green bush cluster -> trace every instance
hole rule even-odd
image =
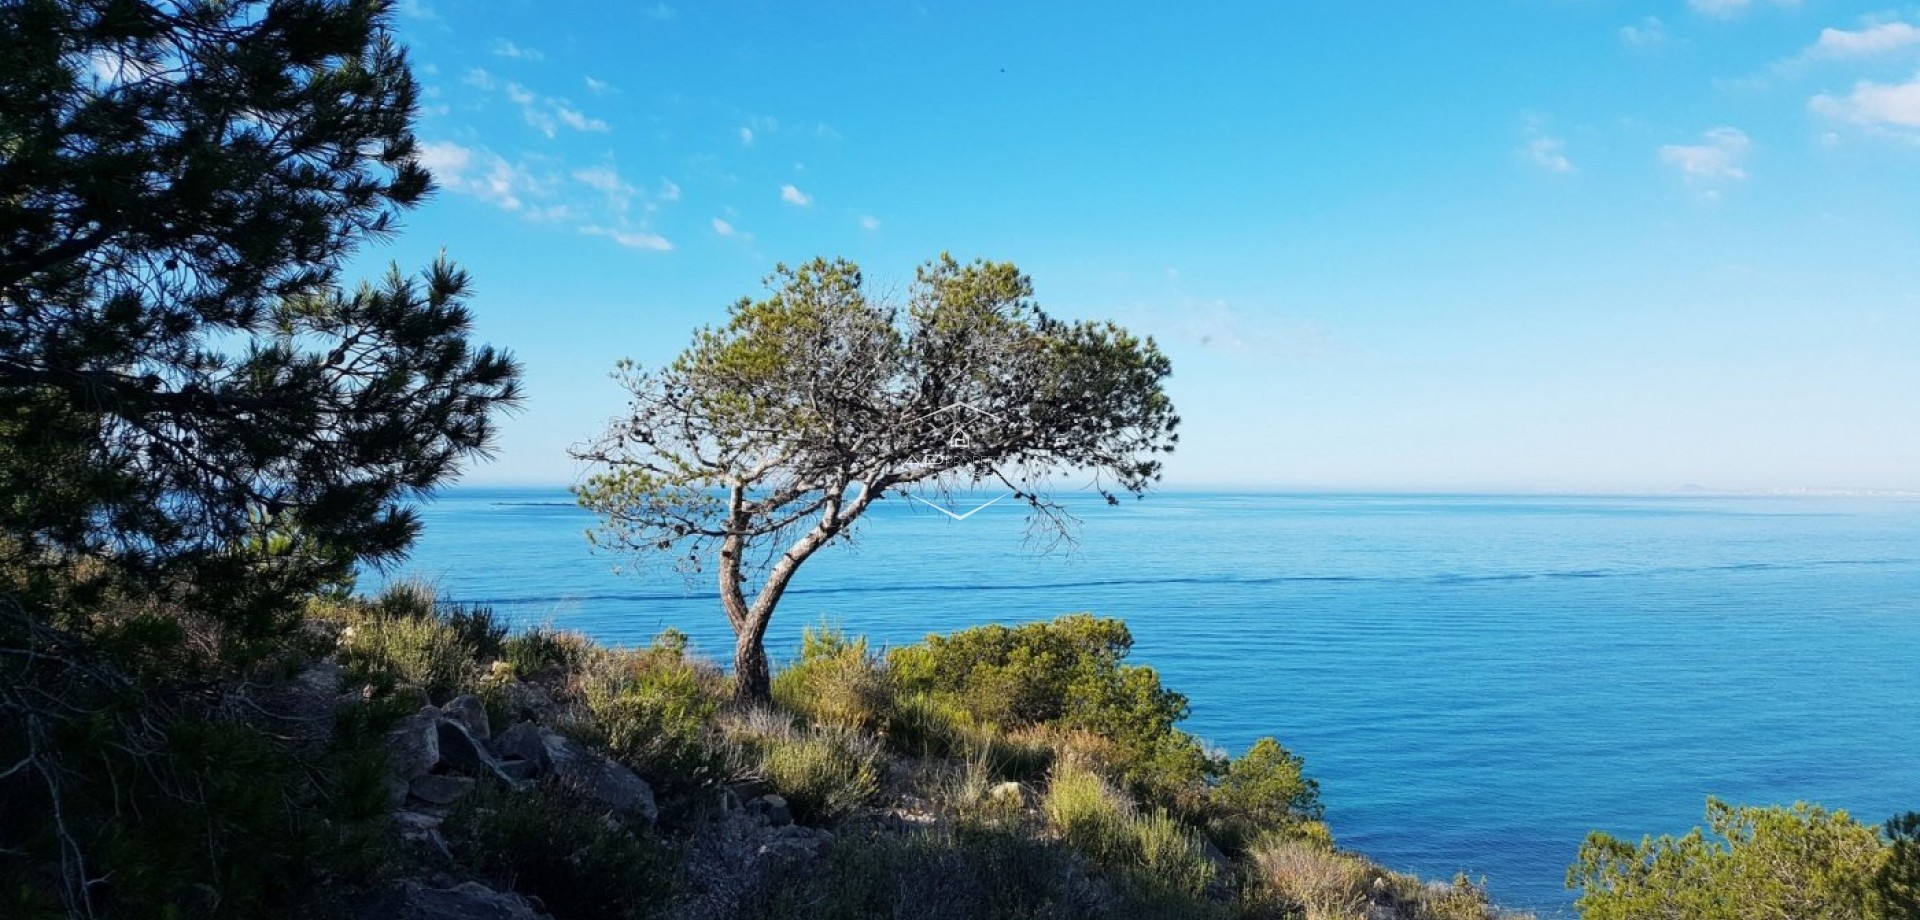
[[[1160,810],[1141,814],[1130,799],[1110,787],[1094,773],[1063,763],[1054,772],[1041,807],[1051,828],[1072,849],[1128,880],[1132,885],[1150,892],[1199,896],[1218,876],[1218,868],[1207,858],[1202,840],[1195,832]]]
[[[779,711],[755,710],[734,721],[729,731],[731,739],[742,746],[756,776],[787,800],[796,820],[806,823],[834,821],[865,805],[878,793],[886,752],[872,736],[839,725],[796,725]]]
[[[972,628],[893,650],[887,657],[893,680],[902,691],[926,693],[966,712],[973,720],[1007,730],[1041,727],[1064,734],[1078,732],[1100,739],[1106,765],[1135,790],[1164,800],[1204,782],[1214,767],[1197,741],[1175,727],[1188,712],[1187,698],[1163,687],[1153,669],[1124,663],[1133,639],[1123,622],[1074,613],[1051,621],[1009,627],[996,624]]]
[[[443,828],[451,850],[460,863],[497,887],[538,897],[554,915],[572,920],[637,920],[655,915],[673,892],[673,863],[671,853],[645,833],[607,819],[604,814],[548,787],[515,794],[488,787],[468,796],[448,818]]]
[[[393,584],[370,602],[346,601],[329,605],[326,615],[344,624],[338,653],[350,681],[383,690],[399,685],[420,686],[435,703],[479,688],[485,664],[498,659],[504,651],[508,631],[489,608],[440,602],[431,587],[413,581]]]
[[[1568,874],[1568,886],[1581,892],[1576,902],[1585,920],[1636,920],[1643,917],[1685,917],[1691,920],[1741,920],[1753,917],[1790,917],[1799,920],[1864,920],[1887,916],[1872,887],[1889,851],[1874,828],[1857,823],[1846,813],[1799,802],[1791,807],[1734,806],[1710,797],[1706,807],[1707,826],[1677,837],[1646,838],[1636,845],[1596,831],[1587,838]]]
[[[728,695],[725,680],[715,667],[688,654],[685,634],[667,629],[646,649],[616,651],[598,650],[585,656],[565,651],[566,643],[546,642],[547,646],[561,649],[560,660],[576,659],[578,691],[586,703],[589,719],[569,726],[574,732],[604,746],[670,795],[688,794],[732,778],[714,726],[716,713]]]

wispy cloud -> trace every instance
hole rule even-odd
[[[669,251],[674,248],[672,243],[664,237],[650,232],[605,227],[597,225],[588,225],[580,228],[580,233],[609,238],[619,245],[629,248],[652,251]]]
[[[1519,151],[1522,157],[1533,165],[1548,172],[1565,174],[1575,172],[1575,166],[1567,155],[1564,138],[1548,133],[1549,118],[1539,113],[1526,113],[1523,134],[1523,141]]]
[[[518,83],[507,83],[503,90],[509,100],[520,107],[525,121],[550,138],[556,137],[559,129],[564,127],[579,131],[597,133],[609,131],[610,127],[605,121],[587,116],[566,100],[538,94]]]
[[[862,229],[869,231],[877,231],[882,226],[881,222],[877,217],[870,215],[862,215],[859,222]]]
[[[657,196],[661,201],[674,202],[680,200],[682,191],[679,185],[670,180],[662,179],[660,188]]]
[[[1752,145],[1750,139],[1740,130],[1730,127],[1717,127],[1703,133],[1703,143],[1687,145],[1674,144],[1662,146],[1659,152],[1663,162],[1676,169],[1690,182],[1720,183],[1747,179],[1744,160]]]
[[[754,131],[749,127],[743,126],[738,129],[738,136],[743,146],[752,146],[755,138]]]
[[[548,185],[536,177],[525,167],[483,149],[474,149],[450,142],[427,142],[420,145],[420,162],[430,171],[441,188],[473,196],[505,210],[532,214],[527,199],[543,197],[548,193]]]
[[[1730,18],[1745,12],[1748,8],[1759,5],[1758,0],[1688,0],[1688,5],[1699,13],[1716,18]],[[1793,7],[1799,5],[1799,0],[1770,0],[1771,5],[1782,7]]]
[[[1858,58],[1880,55],[1920,45],[1920,28],[1903,21],[1889,21],[1871,25],[1855,30],[1828,28],[1822,30],[1817,41],[1808,52],[1809,56],[1833,58]]]
[[[492,50],[494,55],[505,58],[538,61],[546,59],[544,53],[535,48],[522,47],[509,40],[501,39],[495,42]]]
[[[1871,128],[1920,129],[1920,75],[1905,83],[1887,84],[1864,80],[1857,82],[1851,92],[1843,96],[1823,94],[1813,97],[1809,104],[1813,111],[1826,117]]]
[[[551,160],[512,161],[488,150],[445,141],[428,141],[420,146],[420,159],[444,190],[472,197],[535,222],[566,222],[582,233],[605,238],[625,247],[647,250],[670,250],[671,243],[642,225],[635,226],[628,220],[629,201],[642,195],[610,165],[587,167],[567,171],[554,165]]]
[[[781,197],[783,201],[798,206],[808,206],[812,204],[813,200],[812,196],[805,193],[792,184],[784,184],[781,189]]]
[[[677,16],[678,10],[663,2],[654,5],[647,10],[647,15],[656,20],[662,21],[671,20]]]
[[[716,234],[725,237],[733,236],[736,232],[736,228],[729,222],[719,217],[714,217],[711,221],[712,228]]]
[[[401,0],[397,7],[400,14],[407,18],[424,21],[434,21],[440,18],[437,12],[433,9],[423,0]]]
[[[590,76],[584,76],[584,83],[587,89],[595,95],[607,95],[615,91],[613,86],[609,82]]]
[[[1618,31],[1619,40],[1629,48],[1648,49],[1664,46],[1671,39],[1664,23],[1657,17],[1648,15],[1637,23],[1621,27]]]

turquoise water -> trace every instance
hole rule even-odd
[[[1231,494],[1171,492],[1112,509],[1087,501],[1077,551],[1041,556],[1023,546],[1020,508],[995,506],[963,522],[892,500],[876,506],[857,547],[828,550],[804,568],[780,610],[770,638],[776,657],[790,653],[801,627],[828,618],[889,644],[987,621],[1022,621],[1082,610],[1126,619],[1137,638],[1135,654],[1193,700],[1189,731],[1233,752],[1270,733],[1307,759],[1338,841],[1392,867],[1429,876],[1484,875],[1500,901],[1555,917],[1567,909],[1563,872],[1589,828],[1630,836],[1683,831],[1699,821],[1707,794],[1749,803],[1816,801],[1876,823],[1920,800],[1920,502],[1857,499],[1637,498]],[[616,643],[639,644],[668,624],[687,631],[701,650],[725,660],[731,640],[705,575],[692,582],[670,570],[614,575],[612,558],[590,554],[582,534],[591,521],[561,491],[452,491],[424,509],[426,532],[407,568],[455,599],[484,602],[520,623],[548,622]]]

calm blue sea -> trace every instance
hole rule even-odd
[[[1875,823],[1920,802],[1920,502],[1898,500],[1235,494],[1171,492],[1112,509],[1087,501],[1077,551],[1043,556],[1024,546],[1021,509],[997,505],[963,522],[892,500],[875,507],[857,547],[828,550],[804,568],[780,610],[770,638],[777,658],[791,653],[801,627],[828,618],[889,644],[988,621],[1026,621],[1078,610],[1125,618],[1137,638],[1135,656],[1193,699],[1188,730],[1232,752],[1269,733],[1307,759],[1338,841],[1392,867],[1434,877],[1485,875],[1499,901],[1559,917],[1568,905],[1563,872],[1589,828],[1628,836],[1683,831],[1699,822],[1706,795],[1750,803],[1815,801]],[[618,575],[582,538],[591,520],[560,491],[453,490],[424,508],[426,533],[404,572],[436,582],[448,598],[486,603],[522,624],[546,623],[633,645],[671,624],[688,632],[703,651],[726,660],[731,639],[704,575],[692,583],[670,570]]]

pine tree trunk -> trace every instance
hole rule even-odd
[[[763,641],[764,629],[758,630],[749,628],[740,631],[737,635],[733,669],[735,698],[743,702],[752,703],[771,703],[770,669]]]

